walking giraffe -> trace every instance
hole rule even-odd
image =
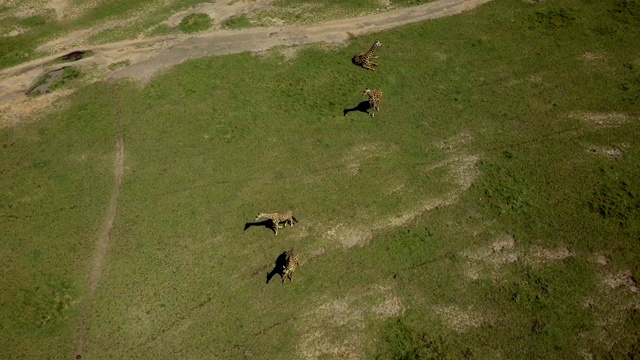
[[[257,221],[264,218],[264,219],[271,220],[273,226],[272,230],[274,231],[275,235],[277,235],[279,227],[280,228],[286,227],[287,224],[293,227],[298,221],[293,215],[291,211],[283,211],[285,212],[273,213],[258,213],[255,221]],[[283,226],[279,224],[284,223]]]
[[[292,281],[291,276],[297,268],[299,264],[299,254],[292,247],[286,254],[286,263],[283,267],[282,276],[282,283],[284,284],[286,278],[289,278],[290,282]]]

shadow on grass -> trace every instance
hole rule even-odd
[[[249,228],[254,226],[261,227],[269,228],[270,229],[275,233],[275,225],[272,220],[269,219],[257,222],[249,222],[245,223],[244,230],[245,231]]]
[[[287,252],[285,251],[278,256],[275,262],[274,268],[271,272],[267,274],[266,281],[267,285],[269,283],[273,276],[277,275],[281,275],[281,279],[284,275],[284,271],[286,267],[287,263]]]
[[[349,112],[356,111],[365,112],[363,113],[369,114],[369,110],[371,106],[369,101],[362,101],[356,106],[352,108],[346,109],[343,110],[343,116],[346,116]]]

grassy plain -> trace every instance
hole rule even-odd
[[[0,281],[0,358],[71,358],[98,236],[114,182],[113,167],[116,134],[125,137],[125,174],[103,275],[92,307],[86,358],[294,358],[467,359],[632,358],[640,353],[640,314],[636,277],[640,269],[640,49],[635,45],[640,35],[639,1],[547,1],[540,3],[508,0],[492,2],[471,12],[356,39],[340,50],[306,47],[291,61],[274,51],[264,58],[245,54],[190,61],[156,78],[144,87],[133,83],[99,83],[79,89],[60,109],[33,123],[1,130],[0,228],[4,229]],[[268,228],[243,226],[259,212],[291,209],[301,223],[274,238]],[[303,260],[291,283],[264,282],[277,256],[294,245]],[[381,39],[380,68],[375,73],[354,67],[348,59],[369,46],[374,38]],[[384,90],[381,112],[374,119],[359,111],[342,112],[359,104],[365,86]]]

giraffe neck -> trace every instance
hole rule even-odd
[[[377,43],[374,43],[370,49],[369,49],[365,55],[366,57],[370,57],[374,52],[376,47],[377,47]]]

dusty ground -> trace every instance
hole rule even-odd
[[[73,50],[92,50],[95,56],[75,62],[75,66],[92,66],[98,73],[91,80],[131,78],[145,83],[159,73],[189,59],[250,51],[261,52],[276,46],[293,46],[314,43],[341,43],[353,36],[376,32],[411,23],[457,14],[474,8],[491,0],[440,0],[420,6],[393,10],[389,12],[352,19],[342,19],[306,26],[263,27],[240,30],[221,30],[215,26],[209,31],[193,36],[170,36],[113,43],[87,48],[80,48],[92,30],[83,30],[45,44],[49,50],[55,49],[61,52],[0,71],[0,127],[7,127],[32,118],[39,111],[46,109],[59,98],[68,94],[68,92],[58,92],[35,98],[26,97],[25,92],[41,74],[60,68],[65,64],[48,64],[53,60]],[[254,11],[268,5],[272,0],[250,2],[225,0],[217,3],[204,5],[170,17],[168,22],[172,24],[192,12],[203,11],[219,19]],[[58,17],[65,17],[66,1],[52,1],[51,5],[56,11]],[[109,65],[128,61],[129,67],[112,70]]]

